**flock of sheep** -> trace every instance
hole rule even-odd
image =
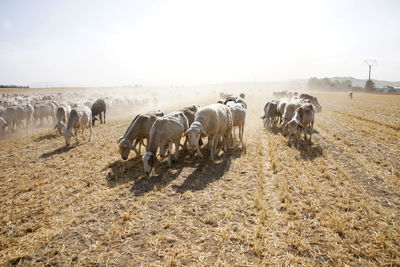
[[[297,94],[290,98],[286,97],[283,97],[278,100],[272,100],[267,103],[264,108],[264,114],[261,118],[264,122],[264,127],[271,129],[278,124],[281,128],[282,132],[284,136],[289,135],[289,145],[295,143],[297,148],[299,148],[299,142],[301,137],[301,133],[304,133],[304,139],[307,140],[307,130],[310,136],[310,142],[313,133],[314,117],[314,112],[320,112],[322,108],[316,97],[306,94],[302,94],[298,97]],[[277,95],[274,91],[274,96],[281,95],[288,96],[287,91]]]
[[[191,105],[176,111],[165,114],[160,110],[139,114],[134,118],[124,134],[117,140],[120,155],[123,160],[127,160],[132,149],[138,157],[142,156],[144,171],[148,177],[157,161],[157,155],[163,158],[166,152],[168,157],[167,166],[169,167],[178,160],[179,149],[187,147],[191,154],[197,153],[200,157],[204,157],[200,149],[203,144],[202,138],[207,137],[208,141],[209,158],[214,162],[214,157],[221,149],[225,152],[235,144],[236,138],[234,127],[238,127],[240,147],[245,150],[243,136],[247,106],[244,93],[238,96],[219,94],[223,99],[214,104],[201,107],[197,105]],[[36,96],[16,95],[1,95],[0,102],[0,125],[3,131],[7,126],[12,133],[17,128],[27,128],[35,126],[40,119],[39,126],[43,124],[45,118],[50,124],[49,117],[53,120],[54,129],[64,136],[66,145],[70,145],[72,136],[79,143],[78,134],[80,130],[85,141],[84,133],[85,127],[90,129],[89,142],[91,141],[92,127],[97,119],[104,124],[107,111],[122,106],[121,102],[111,97],[103,97],[96,100],[91,99],[87,101],[64,101],[70,97],[60,93],[56,95],[40,95]],[[314,112],[321,112],[321,107],[316,97],[306,94],[290,94],[285,90],[284,92],[273,92],[274,97],[280,96],[280,100],[271,100],[265,105],[263,119],[265,128],[273,129],[278,123],[284,136],[289,135],[290,145],[295,141],[298,148],[301,132],[307,140],[307,129],[311,140],[314,121]],[[146,103],[134,103],[125,98],[126,106],[144,105]],[[146,147],[145,154],[141,155],[141,145]],[[173,144],[175,146],[174,158],[171,157]],[[186,139],[184,145],[180,142],[182,137]],[[25,125],[21,122],[25,120]]]
[[[13,133],[19,130],[27,130],[50,125],[56,129],[61,133],[65,130],[67,118],[72,110],[79,107],[79,110],[85,110],[85,106],[92,112],[91,116],[86,115],[88,120],[94,124],[94,121],[98,120],[102,123],[105,119],[106,110],[116,114],[123,112],[128,114],[133,113],[134,107],[143,106],[149,103],[149,98],[115,97],[99,95],[90,95],[83,93],[70,92],[49,94],[0,94],[0,137],[7,133]]]
[[[210,155],[210,160],[214,161],[214,155],[221,150],[226,151],[232,147],[236,138],[233,130],[236,125],[239,129],[239,137],[242,148],[244,148],[243,135],[247,105],[244,100],[244,95],[239,96],[230,96],[226,99],[215,104],[211,104],[203,107],[196,105],[191,105],[176,111],[165,114],[160,111],[153,111],[146,113],[137,115],[126,130],[125,134],[118,139],[118,144],[120,155],[123,160],[127,160],[131,149],[135,152],[137,156],[140,156],[141,150],[141,146],[147,139],[146,151],[142,157],[145,174],[149,176],[156,162],[158,162],[157,153],[163,158],[166,151],[168,157],[167,166],[170,167],[178,158],[180,147],[187,148],[193,153],[197,153],[200,157],[204,157],[200,149],[203,144],[202,138],[207,136]],[[172,160],[171,155],[173,144],[175,149],[174,154],[174,159]],[[185,140],[183,146],[180,142],[183,136]]]

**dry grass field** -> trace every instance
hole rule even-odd
[[[308,265],[400,266],[400,96],[386,95],[355,94],[352,101],[343,93],[315,93],[322,106],[322,112],[317,114],[312,143],[302,142],[299,149],[289,146],[287,139],[278,131],[263,130],[261,119],[263,108],[270,95],[247,95],[248,111],[245,131],[246,153],[237,147],[225,154],[221,152],[214,163],[182,151],[179,162],[168,169],[165,161],[158,165],[150,178],[144,175],[142,161],[131,153],[128,161],[121,161],[116,142],[130,123],[129,119],[110,119],[106,125],[96,125],[91,143],[86,142],[66,148],[63,137],[58,136],[51,130],[44,130],[26,136],[0,140],[0,265],[60,265],[185,266]],[[208,99],[210,104],[218,99]]]

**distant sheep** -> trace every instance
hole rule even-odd
[[[314,107],[315,107],[316,112],[321,112],[322,108],[318,101],[316,97],[306,94],[302,94],[298,97],[301,99],[309,99]]]
[[[11,131],[15,131],[18,127],[22,127],[22,121],[26,119],[26,111],[24,107],[25,106],[18,105],[16,106],[10,106],[0,112],[0,117],[2,117],[7,124],[6,125],[11,128],[10,129]]]
[[[314,119],[314,109],[312,105],[308,103],[306,103],[297,108],[293,117],[285,126],[288,130],[289,138],[290,142],[296,141],[296,146],[298,147],[300,137],[303,130],[304,134],[304,139],[307,140],[306,132],[307,134],[307,127],[310,132],[310,142],[311,140],[313,131]]]
[[[36,126],[38,120],[40,119],[40,124],[38,125],[43,125],[43,119],[46,118],[48,124],[50,122],[48,117],[52,118],[53,122],[57,121],[56,120],[55,115],[56,110],[56,106],[55,104],[51,102],[48,102],[43,104],[38,104],[34,106],[34,114],[33,112],[34,123]]]
[[[107,106],[104,100],[103,99],[99,99],[95,101],[91,107],[92,117],[92,122],[93,126],[95,124],[95,120],[97,120],[97,114],[99,117],[101,125],[102,124],[104,119],[104,123],[106,122],[105,119],[106,112]]]
[[[282,117],[282,121],[281,125],[282,129],[282,132],[285,136],[287,133],[285,125],[292,119],[295,112],[297,108],[301,106],[302,102],[302,101],[298,99],[296,100],[292,100],[288,102],[285,106],[284,112]]]
[[[278,107],[279,101],[275,100],[273,100],[268,102],[267,102],[265,106],[264,107],[264,115],[260,118],[263,120],[265,129],[266,128],[273,128],[276,123],[279,119],[280,118],[280,114],[278,111]]]
[[[78,137],[78,133],[81,128],[82,130],[82,139],[85,140],[84,133],[85,127],[88,126],[90,130],[89,142],[91,141],[92,131],[92,126],[91,121],[92,117],[91,112],[89,108],[85,106],[81,106],[83,107],[78,107],[71,110],[68,120],[66,128],[62,134],[65,138],[66,146],[70,146],[70,139],[71,137],[75,137],[77,145],[79,142]]]
[[[162,117],[157,119],[154,123],[150,131],[150,137],[148,145],[146,152],[143,156],[142,159],[144,166],[145,173],[149,176],[153,168],[156,161],[156,154],[159,147],[160,149],[160,155],[163,156],[165,152],[165,148],[168,147],[168,161],[167,166],[170,167],[172,163],[171,156],[172,144],[175,144],[174,162],[178,161],[179,146],[181,138],[183,134],[189,127],[187,119],[183,112],[174,112],[167,114]]]

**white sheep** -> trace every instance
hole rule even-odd
[[[74,136],[78,145],[79,141],[77,135],[79,130],[82,129],[82,139],[85,140],[84,134],[84,130],[86,126],[89,126],[90,130],[89,143],[91,140],[92,133],[92,129],[91,118],[92,120],[91,112],[89,108],[85,106],[81,106],[83,107],[78,107],[71,110],[68,120],[66,128],[62,134],[65,138],[66,146],[70,146],[70,139],[73,135]],[[74,130],[74,133],[71,131]]]
[[[210,159],[214,162],[214,155],[217,149],[218,141],[222,138],[226,139],[225,145],[224,143],[222,147],[226,147],[226,143],[229,143],[229,137],[231,133],[232,129],[232,114],[228,107],[222,104],[216,103],[218,104],[213,104],[200,108],[197,112],[195,116],[195,121],[191,125],[189,129],[185,132],[184,136],[189,136],[189,143],[193,150],[196,150],[200,157],[203,156],[200,150],[199,145],[199,140],[201,135],[208,136],[208,144],[210,151]]]
[[[157,119],[154,123],[150,131],[150,137],[146,153],[143,155],[142,160],[144,165],[144,169],[147,176],[149,176],[153,168],[156,161],[156,154],[159,147],[160,149],[160,155],[163,156],[165,152],[165,148],[168,147],[168,161],[167,166],[170,167],[172,163],[171,160],[171,156],[172,144],[175,144],[174,162],[178,161],[178,156],[180,141],[183,134],[189,127],[187,119],[183,112],[178,111],[167,114],[162,117]]]
[[[243,150],[244,146],[243,137],[244,127],[246,116],[246,110],[242,103],[229,102],[225,105],[228,107],[232,114],[232,125],[233,127],[237,126],[239,129],[239,137],[242,148]],[[235,130],[236,129],[232,128],[233,136],[233,140],[236,141]]]
[[[65,127],[69,114],[71,111],[71,109],[69,105],[62,105],[58,107],[56,112],[57,122],[54,129],[56,129],[61,135],[65,128]]]
[[[287,128],[289,135],[289,140],[291,143],[296,140],[296,147],[298,147],[301,134],[302,130],[304,133],[304,139],[307,140],[306,134],[309,127],[310,132],[310,141],[311,141],[313,129],[314,121],[314,109],[312,103],[305,103],[296,109],[295,113],[293,117],[284,127]]]
[[[287,134],[285,125],[292,119],[297,108],[300,107],[303,102],[301,99],[293,99],[295,100],[291,100],[287,103],[286,103],[284,111],[282,118],[282,122],[280,126],[282,127],[282,132],[285,136]]]

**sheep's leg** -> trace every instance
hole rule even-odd
[[[243,150],[243,136],[244,128],[244,124],[241,124],[239,127],[240,141],[242,148]]]
[[[314,121],[313,121],[309,124],[311,125],[310,130],[310,141],[311,143],[311,139],[313,132],[313,127]]]
[[[196,145],[196,149],[198,154],[202,159],[203,157],[203,155],[200,150],[200,146],[198,142]]]
[[[85,141],[84,130],[85,130],[85,126],[83,127],[82,128],[82,140]],[[89,121],[89,123],[90,123],[90,122]]]
[[[179,147],[180,143],[179,141],[175,143],[175,148],[174,161],[173,161],[174,163],[178,161]]]
[[[75,135],[76,143],[79,144],[78,135],[78,134],[80,127],[78,127],[75,131]]]
[[[214,143],[216,138],[215,137],[215,136],[211,138],[209,138],[210,154],[210,160],[213,161],[214,161]]]
[[[167,166],[170,167],[171,167],[172,163],[171,162],[171,153],[172,147],[172,143],[171,141],[168,145],[168,161]]]
[[[137,156],[138,158],[140,155],[140,144],[139,142],[142,140],[140,139],[135,139],[135,141],[133,145],[133,149]],[[136,147],[138,143],[139,143],[139,153],[136,149]]]
[[[139,138],[138,140],[137,138],[139,145],[139,150],[138,151],[140,156],[141,150],[141,146],[143,142],[143,139]],[[135,147],[136,149],[136,146]]]
[[[106,122],[106,111],[104,111],[103,115],[104,121],[104,125]]]

